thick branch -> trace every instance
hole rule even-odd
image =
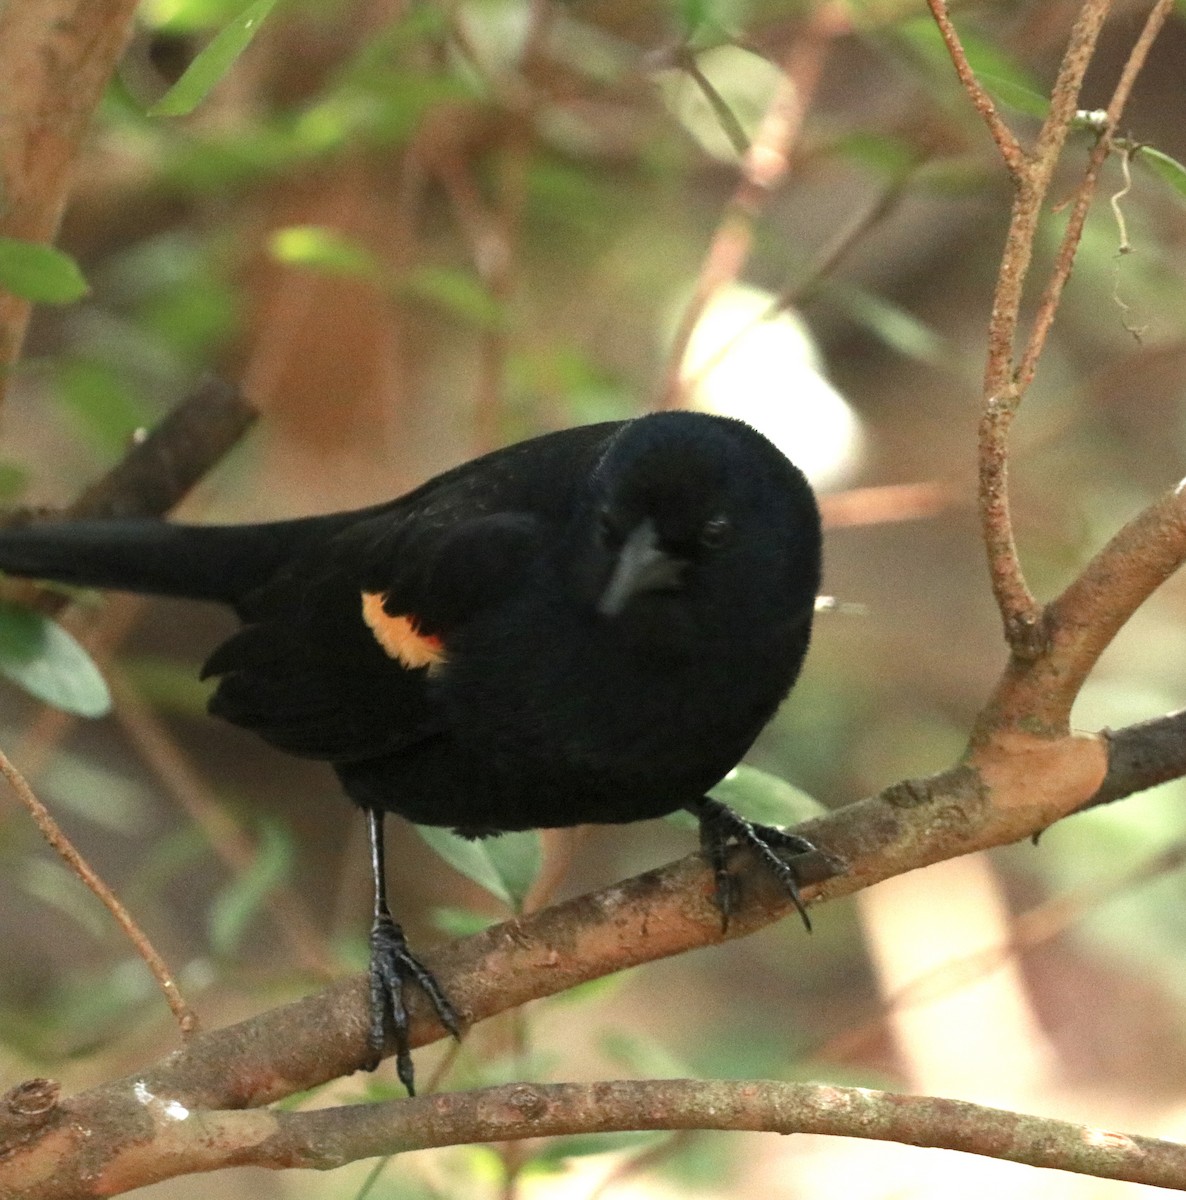
[[[68,196],[73,166],[91,117],[125,45],[137,5],[135,0],[38,0],[37,4],[17,0],[0,7],[0,235],[36,242],[48,242],[54,239]],[[0,402],[5,394],[8,368],[18,359],[29,315],[29,302],[0,289]]]
[[[1105,731],[1108,748],[1109,767],[1104,780],[1097,792],[1084,807],[1089,807],[1112,802],[1157,785],[1186,776],[1186,710],[1179,711],[1115,731]]]
[[[236,386],[215,376],[205,379],[155,426],[131,447],[117,465],[83,492],[62,515],[72,518],[163,516],[179,503],[238,442],[258,418],[258,411],[244,398]]]
[[[194,1112],[144,1089],[127,1098],[128,1118],[139,1124],[138,1137],[97,1174],[79,1174],[68,1192],[53,1178],[28,1174],[5,1194],[15,1200],[59,1200],[63,1197],[107,1196],[183,1173],[216,1169],[230,1164],[331,1169],[359,1159],[436,1146],[615,1131],[701,1129],[828,1134],[958,1150],[1038,1166],[1171,1188],[1186,1188],[1186,1145],[951,1100],[828,1085],[766,1081],[706,1081],[672,1079],[541,1085],[519,1083],[475,1091],[305,1112]],[[68,1102],[55,1117],[60,1129],[75,1117]]]
[[[979,719],[972,739],[979,742],[1001,728],[1022,728],[1056,738],[1067,731],[1072,704],[1087,677],[1110,642],[1146,599],[1186,561],[1186,483],[1178,484],[1122,528],[1048,608],[1042,625],[1047,644],[1035,659],[1015,655]]]
[[[69,1118],[53,1111],[35,1128],[0,1109],[0,1193],[22,1195],[16,1188],[32,1178],[100,1178],[109,1164],[135,1153],[146,1135],[145,1118],[180,1109],[195,1113],[196,1127],[217,1136],[222,1109],[259,1106],[356,1070],[367,1056],[368,994],[366,977],[354,977],[308,998],[228,1028],[198,1034],[181,1050],[144,1072],[91,1090],[68,1101]],[[423,955],[469,1024],[627,967],[722,940],[711,873],[698,854],[620,884],[505,924]],[[967,765],[927,780],[907,782],[802,827],[802,831],[843,863],[844,873],[804,891],[809,900],[846,894],[916,866],[1031,835],[1103,791],[1102,740],[1069,738],[1053,743],[1032,739],[1018,750],[1012,772],[990,757],[980,769]],[[743,869],[743,902],[726,936],[744,935],[787,915],[793,906],[770,876],[737,851],[732,866]],[[444,1035],[431,1014],[413,994],[411,1041],[417,1046]],[[831,868],[821,855],[805,859],[803,877],[819,879]],[[1120,765],[1110,788],[1140,783],[1140,773]],[[235,1127],[272,1131],[270,1114]],[[1125,745],[1126,731],[1110,736],[1112,746]],[[78,1195],[68,1191],[44,1191],[29,1196]],[[508,1136],[487,1128],[482,1138]],[[178,1161],[174,1172],[193,1169]]]
[[[243,436],[259,416],[235,386],[215,377],[203,381],[152,430],[130,447],[122,459],[96,482],[87,488],[62,512],[53,514],[54,519],[162,516],[176,506]],[[64,594],[29,588],[30,603],[51,616],[69,603]],[[5,516],[5,523],[25,523],[45,514],[20,509]]]

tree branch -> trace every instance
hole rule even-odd
[[[1012,1112],[962,1101],[811,1083],[666,1079],[541,1085],[517,1083],[473,1091],[303,1112],[264,1111],[191,1113],[184,1105],[142,1087],[125,1097],[126,1120],[138,1124],[138,1136],[99,1170],[77,1175],[85,1184],[69,1193],[76,1197],[107,1196],[177,1175],[236,1165],[330,1169],[361,1159],[435,1146],[614,1131],[702,1129],[822,1134],[893,1141],[909,1145],[950,1149],[1099,1177],[1179,1189],[1186,1184],[1186,1145]],[[13,1200],[58,1200],[66,1194],[56,1181],[27,1172],[6,1194]],[[46,1118],[64,1138],[79,1117],[69,1102]]]
[[[1021,728],[1050,737],[1062,737],[1068,730],[1071,707],[1086,679],[1106,647],[1144,601],[1186,561],[1186,481],[1173,488],[1120,529],[1057,599],[1046,607],[1041,630],[1044,647],[1033,656],[1015,654],[976,723],[972,739],[975,744],[992,736],[996,731]]]
[[[147,936],[112,890],[79,852],[6,755],[0,752],[0,771],[32,818],[48,844],[107,909],[147,966],[178,1023],[183,1037],[189,1037],[199,1028],[197,1015],[184,999],[174,975]]]
[[[817,7],[782,64],[783,75],[741,163],[741,177],[708,248],[690,301],[682,314],[669,352],[659,407],[676,408],[683,404],[687,386],[682,374],[683,361],[697,325],[714,298],[740,275],[750,252],[757,219],[788,170],[792,148],[799,135],[808,104],[820,80],[830,43],[844,26],[845,16],[832,4]]]
[[[0,4],[0,226],[0,235],[40,243],[53,241],[68,197],[74,163],[89,122],[125,45],[137,5],[136,0],[41,0],[37,3]],[[30,302],[0,289],[0,404],[5,396],[10,366],[18,360],[29,318]]]
[[[144,1094],[181,1107],[203,1122],[211,1111],[260,1106],[357,1070],[367,1057],[368,989],[366,976],[355,976],[309,997],[226,1028],[198,1033],[186,1046],[143,1072],[95,1088],[68,1101],[70,1118],[47,1124],[38,1134],[0,1112],[0,1193],[8,1195],[26,1178],[78,1179],[84,1159],[89,1178],[134,1149],[144,1134]],[[713,899],[714,876],[698,854],[629,880],[429,951],[422,956],[469,1024],[616,971],[753,932],[793,912],[793,905],[769,873],[736,850],[730,866],[741,873],[743,902],[724,935]],[[1026,751],[1014,772],[998,772],[994,779],[967,764],[926,780],[906,781],[799,828],[843,865],[843,873],[826,878],[835,867],[823,854],[796,860],[806,881],[804,894],[810,902],[852,893],[886,877],[944,858],[1030,836],[1095,796],[1158,781],[1166,776],[1119,759],[1114,773],[1095,775],[1095,756],[1105,754],[1105,740],[1078,738]],[[430,1007],[413,993],[411,1043],[417,1046],[445,1036]],[[1109,735],[1107,745],[1123,747],[1144,736],[1143,726]],[[80,1194],[66,1190],[28,1194],[51,1197]],[[11,1144],[21,1148],[6,1157],[1,1151]]]
[[[1015,184],[1020,182],[1026,165],[1025,154],[1013,133],[1001,118],[991,97],[978,80],[969,63],[958,35],[950,19],[946,0],[926,0],[951,58],[960,82],[983,120]]]

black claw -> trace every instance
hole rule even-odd
[[[790,896],[807,930],[811,931],[811,922],[800,892],[799,879],[794,867],[783,858],[781,853],[800,854],[816,852],[816,847],[804,838],[773,827],[750,822],[722,803],[706,797],[688,809],[699,818],[701,847],[713,870],[716,902],[722,918],[722,931],[727,930],[729,919],[736,906],[738,881],[727,869],[727,849],[731,842],[748,846],[777,878]]]
[[[397,1074],[410,1096],[414,1094],[414,1073],[408,1037],[409,1019],[404,997],[405,985],[413,982],[424,991],[442,1024],[456,1038],[460,1038],[460,1018],[431,973],[411,954],[402,930],[388,914],[380,914],[375,920],[371,931],[369,1048],[372,1057],[366,1068],[372,1070],[378,1066],[387,1044],[389,1029],[394,1042]]]

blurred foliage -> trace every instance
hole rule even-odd
[[[209,369],[247,380],[267,412],[257,459],[236,458],[204,500],[226,519],[380,497],[488,444],[572,423],[623,417],[652,403],[671,340],[738,177],[737,166],[810,31],[822,71],[785,179],[759,215],[745,282],[767,290],[771,313],[800,306],[864,428],[868,450],[844,468],[854,484],[942,482],[956,498],[928,517],[831,532],[827,586],[866,614],[821,617],[803,681],[752,757],[715,792],[753,818],[784,824],[955,759],[1003,657],[969,508],[983,332],[1010,195],[982,124],[959,87],[935,26],[903,0],[828,5],[835,29],[820,40],[824,4],[806,0],[461,0],[254,0],[143,0],[136,36],[100,110],[58,250],[0,240],[0,288],[44,303],[17,377],[0,485],[6,503],[72,495]],[[196,721],[210,689],[193,678],[210,645],[200,621],[152,619],[122,661],[127,677],[210,781],[205,824],[171,808],[176,769],[155,761],[152,777],[107,726],[80,730],[63,749],[40,722],[32,745],[54,751],[36,783],[175,964],[197,1003],[234,1015],[314,985],[296,972],[275,897],[288,884],[342,970],[365,963],[362,908],[344,863],[362,859],[331,781]],[[1118,158],[1108,164],[1061,318],[1014,442],[1017,522],[1030,581],[1048,596],[1148,497],[1179,477],[1186,450],[1186,184],[1180,17],[1123,130],[1134,168],[1129,191]],[[852,1062],[814,1058],[812,1049],[876,1016],[880,1005],[854,907],[821,910],[812,943],[785,927],[746,942],[585,986],[470,1034],[441,1086],[620,1074],[893,1080],[900,1065],[886,1035]],[[0,1048],[20,1070],[91,1078],[142,1063],[145,1040],[171,1045],[159,997],[93,900],[35,841],[18,814],[2,812],[0,892],[11,958],[0,986]],[[1107,883],[1184,837],[1180,784],[1079,818],[995,857],[1021,907],[1099,880],[1101,896],[1055,949],[1098,983],[1140,973],[1176,1000],[1179,1028],[1116,1004],[1110,1031],[1182,1051],[1186,941],[1181,872],[1105,899]],[[283,1193],[390,1200],[518,1194],[608,1154],[604,1170],[659,1178],[678,1191],[755,1192],[734,1140],[717,1136],[626,1135],[541,1141],[523,1161],[500,1148],[469,1147],[354,1168]],[[427,829],[421,835],[464,879],[433,867],[413,834],[390,854],[398,911],[458,937],[518,911],[543,865],[535,832],[475,842]],[[1024,138],[1040,124],[1065,27],[1038,1],[955,8],[974,70]],[[1181,706],[1183,592],[1171,586],[1105,660],[1076,713],[1087,729],[1139,719]],[[41,699],[89,716],[107,709],[107,689],[76,642],[42,617],[0,607],[0,672]],[[594,834],[565,887],[592,887],[695,847],[671,823]],[[1077,124],[1054,196],[1061,205],[1097,136],[1088,113]],[[1067,215],[1058,209],[1042,225],[1037,271],[1052,261]],[[383,1073],[348,1085],[351,1099],[398,1095]],[[1113,79],[1123,50],[1105,47],[1098,78]],[[1155,1084],[1112,1074],[1107,1085],[1147,1094]],[[1064,1005],[1046,1023],[1085,1039]],[[1106,86],[1091,78],[1085,108],[1106,101]],[[14,690],[6,738],[27,713]],[[246,847],[246,866],[225,866],[230,843]],[[1119,212],[1132,250],[1120,255]]]

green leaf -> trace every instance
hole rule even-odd
[[[255,0],[217,34],[193,60],[175,84],[149,111],[150,116],[184,116],[192,112],[229,70],[249,45],[278,0]]]
[[[48,618],[36,612],[7,603],[0,603],[0,674],[43,701],[78,716],[97,717],[110,710],[111,700],[104,680],[88,654],[70,634]]]
[[[89,291],[86,281],[76,262],[69,256],[52,246],[0,236],[0,288],[25,299],[40,303],[69,304],[79,299]]]
[[[450,866],[507,905],[517,911],[539,868],[540,857],[539,834],[535,831],[514,832],[476,840],[466,839],[446,829],[428,826],[416,826],[420,835]]]
[[[979,80],[992,98],[1004,106],[1031,117],[1043,119],[1049,114],[1049,99],[1039,92],[1012,78],[1003,77],[990,72],[978,73]]]
[[[128,837],[143,833],[148,826],[153,807],[151,790],[118,771],[68,751],[58,751],[41,776],[41,790],[44,796],[52,800],[56,808],[70,811],[103,828]]]
[[[78,358],[59,362],[53,375],[58,399],[98,442],[103,447],[114,452],[122,452],[137,429],[151,421],[152,410],[143,403],[131,381],[115,366],[93,359]]]
[[[402,281],[401,290],[415,297],[429,301],[443,308],[456,318],[482,329],[496,329],[502,322],[502,308],[479,281],[464,271],[450,268],[429,266],[410,272]]]
[[[850,315],[891,348],[909,359],[937,365],[950,359],[950,352],[943,338],[918,317],[903,307],[872,292],[849,286],[835,286],[829,290],[848,310]]]
[[[293,861],[293,841],[288,831],[274,821],[260,821],[260,837],[255,858],[246,872],[236,878],[217,898],[211,908],[209,924],[211,943],[215,950],[224,955],[233,952],[249,921],[255,916],[269,892],[288,875]]]
[[[1181,195],[1186,197],[1186,166],[1163,152],[1150,146],[1141,146],[1139,152],[1138,161],[1142,162],[1155,174]]]
[[[25,860],[17,875],[22,889],[59,913],[71,918],[95,940],[102,940],[110,931],[109,915],[78,876],[56,859],[37,857]]]
[[[435,927],[451,939],[458,939],[475,935],[492,925],[490,917],[457,906],[442,906],[433,909],[432,922]]]
[[[503,834],[499,836],[484,839],[482,845],[508,894],[516,911],[520,910],[524,899],[538,876],[542,861],[542,847],[538,831],[531,830]]]
[[[835,144],[836,151],[853,161],[870,168],[896,182],[904,181],[920,164],[920,155],[917,149],[904,139],[880,132],[874,133],[861,130],[853,130],[838,138]]]
[[[823,805],[802,790],[776,776],[745,764],[740,764],[709,792],[712,797],[726,804],[751,821],[776,826],[791,826],[820,815],[826,811]]]
[[[173,715],[189,717],[205,716],[208,702],[215,686],[214,681],[198,679],[196,665],[162,657],[139,656],[122,658],[125,673],[142,697],[155,708]]]
[[[599,1037],[599,1048],[612,1063],[641,1077],[654,1078],[683,1078],[694,1076],[695,1072],[687,1062],[667,1049],[659,1040],[646,1033],[636,1031],[623,1026],[613,1030],[608,1030]]]
[[[337,231],[321,226],[306,225],[282,228],[274,232],[269,243],[270,254],[279,262],[313,269],[326,274],[349,278],[372,280],[382,276],[382,266],[367,248],[355,240]]]
[[[27,488],[29,479],[29,473],[25,468],[14,463],[0,460],[0,500],[9,503],[15,502]]]
[[[138,9],[138,18],[153,29],[179,34],[209,30],[233,19],[242,8],[242,0],[145,0]]]

